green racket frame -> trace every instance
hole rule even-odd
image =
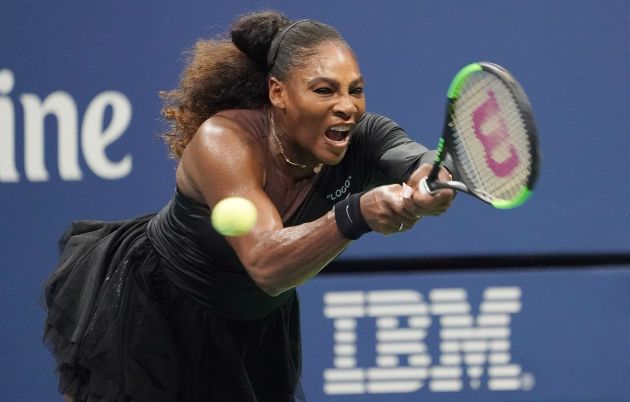
[[[440,188],[449,188],[468,193],[499,209],[510,209],[520,206],[532,196],[539,173],[540,167],[540,154],[536,128],[530,103],[524,91],[511,74],[504,68],[496,64],[488,62],[477,62],[468,65],[461,69],[453,79],[448,89],[444,129],[438,145],[433,169],[422,185],[427,192],[431,193]],[[450,154],[458,171],[461,171],[461,164],[454,152],[449,152],[452,148],[454,129],[451,117],[453,113],[454,107],[464,83],[473,75],[482,71],[490,73],[497,77],[508,87],[517,103],[531,145],[530,149],[531,165],[530,174],[523,188],[511,200],[489,200],[481,194],[476,193],[467,177],[461,177],[462,182],[454,181],[442,182],[436,181],[443,160]]]

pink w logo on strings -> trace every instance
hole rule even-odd
[[[476,109],[472,113],[473,126],[475,134],[482,144],[484,149],[486,162],[488,166],[497,176],[502,177],[508,176],[520,164],[519,159],[513,144],[509,144],[509,157],[501,161],[496,160],[494,154],[495,149],[504,144],[510,140],[505,122],[501,114],[496,100],[495,95],[492,91],[487,91],[488,99]],[[482,128],[490,119],[494,119],[497,124],[487,125],[489,128],[486,132]]]

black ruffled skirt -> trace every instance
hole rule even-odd
[[[71,396],[75,402],[120,402],[124,401],[163,402],[183,401],[190,402],[279,402],[304,400],[299,384],[300,364],[299,306],[295,295],[268,316],[254,321],[237,321],[226,318],[193,300],[173,285],[165,275],[163,267],[165,263],[146,236],[146,227],[152,215],[127,221],[117,222],[82,221],[74,223],[60,241],[61,258],[58,267],[45,284],[44,304],[48,311],[44,339],[56,358],[60,392]]]

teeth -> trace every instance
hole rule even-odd
[[[346,126],[334,126],[336,127],[331,127],[331,130],[336,131],[342,132],[346,132],[350,130],[350,127]]]

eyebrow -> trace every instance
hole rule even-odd
[[[336,80],[331,78],[325,77],[314,77],[308,81],[309,86],[322,82],[325,82],[332,86],[338,87],[340,83]],[[363,78],[364,77],[360,76],[354,80],[350,83],[350,87],[356,86],[358,84],[362,82],[363,82]]]

